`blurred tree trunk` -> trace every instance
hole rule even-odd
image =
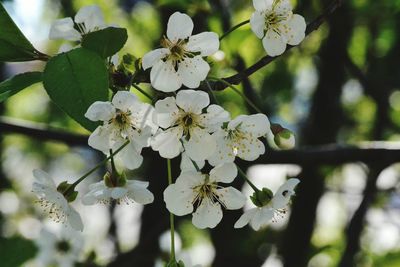
[[[351,36],[352,28],[350,13],[347,3],[345,3],[331,18],[328,22],[329,28],[329,35],[321,48],[319,55],[320,63],[318,68],[320,73],[318,86],[312,100],[312,105],[308,120],[303,130],[302,139],[302,143],[308,145],[317,145],[335,143],[337,134],[339,130],[343,116],[340,104],[341,89],[346,79],[344,63],[347,47]],[[294,200],[291,217],[280,248],[281,253],[283,257],[285,267],[301,267],[306,266],[309,259],[311,239],[315,223],[316,211],[319,201],[324,191],[324,182],[325,174],[321,172],[320,166],[302,166],[303,170],[300,176],[301,182],[297,190],[297,196]]]

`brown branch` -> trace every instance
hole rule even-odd
[[[257,62],[243,71],[229,77],[223,78],[228,82],[235,85],[240,83],[244,78],[248,77],[260,69],[264,67],[273,61],[281,56],[270,57],[272,56],[266,56],[262,58]],[[342,0],[333,0],[330,4],[321,15],[308,24],[306,30],[306,37],[311,33],[319,28],[328,17],[336,11],[342,4]],[[218,91],[223,90],[228,87],[226,84],[219,82],[215,82],[211,84],[212,89]],[[295,46],[288,45],[286,49],[285,53]]]

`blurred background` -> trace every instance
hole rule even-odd
[[[344,0],[342,5],[321,28],[307,37],[299,47],[293,49],[245,80],[239,88],[263,110],[273,122],[279,123],[295,132],[297,140],[296,154],[269,151],[255,163],[238,162],[257,186],[269,186],[274,191],[289,177],[299,177],[301,181],[290,214],[257,233],[248,227],[237,230],[232,227],[242,211],[226,211],[222,222],[213,230],[198,230],[191,225],[191,216],[179,217],[177,224],[179,259],[204,266],[323,267],[337,266],[382,267],[400,267],[400,200],[399,189],[400,159],[372,153],[368,161],[361,162],[364,154],[337,153],[343,146],[377,148],[393,150],[400,147],[400,0]],[[61,250],[49,256],[41,244],[47,242],[42,229],[63,237],[65,228],[46,219],[31,191],[33,169],[40,168],[50,173],[58,183],[65,180],[74,181],[104,157],[86,145],[86,131],[69,118],[50,101],[42,86],[38,83],[0,104],[0,263],[2,267],[25,266],[69,266],[58,263],[43,265],[43,258],[63,254]],[[177,10],[188,13],[194,19],[195,33],[210,30],[221,34],[234,25],[248,19],[253,11],[251,0],[96,0],[11,0],[2,2],[16,23],[39,50],[51,55],[56,54],[62,42],[48,40],[50,25],[57,18],[73,16],[83,5],[96,4],[102,8],[107,23],[119,25],[128,29],[129,39],[120,56],[127,52],[140,57],[158,45],[161,36],[165,33],[168,17]],[[168,214],[161,194],[167,184],[166,161],[147,149],[143,166],[127,176],[150,181],[150,189],[155,195],[154,203],[144,207],[136,204],[83,206],[78,200],[73,204],[83,217],[85,228],[78,241],[80,248],[76,254],[80,266],[163,266],[163,260],[168,259]],[[239,72],[266,55],[261,43],[246,24],[221,42],[221,50],[212,57],[212,76],[225,77]],[[234,116],[255,112],[236,94],[227,89],[215,94],[222,105]],[[332,0],[293,0],[294,11],[304,16],[308,23],[316,18]],[[43,69],[43,62],[0,64],[0,82],[20,72]],[[89,184],[99,180],[105,174],[103,168],[77,187],[81,194],[87,192]],[[49,127],[77,135],[72,138],[54,140],[47,131]],[[44,134],[35,134],[6,127],[6,123],[36,129]],[[237,178],[236,185],[249,195],[250,189]],[[173,160],[174,175],[178,176],[179,160]],[[332,159],[318,160],[328,149]]]

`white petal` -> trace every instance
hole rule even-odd
[[[241,228],[248,224],[255,215],[257,212],[257,208],[253,208],[253,209],[248,210],[243,213],[242,215],[234,225],[234,228]]]
[[[174,97],[166,97],[165,99],[157,101],[155,105],[155,112],[153,116],[154,120],[154,122],[158,125],[163,128],[167,128],[173,125],[176,121],[179,110],[177,106],[176,107],[176,102]]]
[[[272,219],[274,215],[274,211],[270,208],[258,208],[257,211],[253,217],[250,222],[250,224],[254,230],[258,231],[261,228],[267,225]]]
[[[274,5],[274,9],[277,13],[282,14],[286,14],[292,11],[292,6],[290,0],[279,0],[275,6]]]
[[[286,42],[282,36],[271,30],[267,31],[266,35],[262,40],[263,45],[265,50],[269,56],[276,56],[280,55],[285,51],[286,47]]]
[[[201,185],[205,183],[206,176],[201,173],[202,172],[192,171],[184,171],[186,172],[182,172],[178,178],[177,177],[176,183],[179,187],[184,188],[193,188],[199,185]]]
[[[110,139],[111,134],[112,136],[112,131],[113,131],[112,127],[106,126],[100,126],[95,129],[95,130],[89,137],[88,142],[89,146],[93,147],[95,149],[102,151],[106,153],[112,148],[112,145]]]
[[[286,207],[290,200],[291,196],[295,195],[294,194],[294,189],[300,181],[299,179],[293,178],[285,182],[283,185],[279,187],[277,191],[274,195],[272,201],[272,205],[274,209],[280,209]]]
[[[213,203],[207,198],[205,198],[201,203],[195,212],[193,213],[192,222],[194,226],[200,229],[210,228],[214,228],[221,220],[223,216],[221,207],[219,203]]]
[[[34,171],[33,169],[33,174],[35,178],[36,181],[40,184],[50,188],[56,188],[56,184],[55,183],[49,174],[45,172],[44,171],[39,169],[35,169]]]
[[[169,129],[165,131],[161,131],[157,134],[156,134],[151,142],[151,146],[153,150],[158,151],[161,157],[166,158],[170,158],[168,159],[174,158],[179,155],[182,149],[182,145],[180,141],[180,139],[182,136],[182,131],[183,130],[178,127],[174,127]]]
[[[242,159],[249,161],[253,161],[259,157],[261,155],[265,153],[265,147],[263,143],[259,140],[256,138],[249,136],[247,136],[247,138],[242,139],[240,143],[238,143],[236,149],[238,158],[239,157]]]
[[[121,110],[125,112],[133,109],[132,107],[136,106],[140,103],[139,102],[136,96],[132,92],[124,91],[118,91],[113,98],[112,103],[115,107],[116,108]]]
[[[154,195],[147,189],[148,185],[148,182],[138,181],[132,180],[128,180],[127,182],[127,186],[129,190],[128,196],[138,203],[144,205],[151,203],[154,201]]]
[[[186,58],[181,62],[179,63],[178,70],[178,74],[181,78],[184,85],[190,88],[198,88],[201,81],[205,80],[210,70],[209,64],[200,56],[196,56],[192,58]]]
[[[71,226],[74,229],[78,231],[83,231],[83,223],[80,215],[74,208],[70,207],[66,214],[68,222]]]
[[[178,12],[174,12],[170,17],[168,21],[167,28],[167,36],[170,41],[175,42],[180,39],[182,40],[187,38],[192,35],[193,27],[194,27],[192,19],[186,14]]]
[[[144,70],[145,70],[151,67],[170,53],[169,49],[165,48],[160,48],[151,51],[145,54],[142,59],[142,66]]]
[[[193,190],[189,188],[182,188],[176,184],[170,184],[165,190],[163,194],[167,209],[172,213],[178,216],[182,216],[191,213],[193,210],[193,206],[192,202],[195,196]]]
[[[188,90],[183,90],[179,91],[176,97],[176,102],[177,106],[178,106],[186,112],[188,112],[196,114],[201,114],[203,108],[207,107],[208,106],[210,102],[209,97],[207,93],[202,91]]]
[[[287,27],[287,31],[286,36],[288,40],[287,43],[291,45],[298,45],[305,37],[306,23],[303,17],[297,14],[294,14],[289,21],[285,26]]]
[[[50,29],[49,39],[54,40],[60,39],[72,41],[77,41],[81,39],[81,35],[78,31],[74,29],[74,23],[72,19],[70,18],[62,18],[64,19],[60,19],[53,22]]]
[[[230,114],[220,106],[219,105],[211,104],[207,109],[207,113],[203,115],[203,126],[207,127],[208,131],[210,132],[214,132],[221,128],[224,122],[228,122],[230,118]]]
[[[212,155],[215,151],[216,143],[214,139],[207,131],[208,130],[202,129],[198,127],[190,130],[190,138],[185,145],[185,150],[190,158],[196,161],[201,161],[206,159]]]
[[[85,117],[93,121],[108,121],[114,117],[116,112],[115,108],[113,106],[110,102],[106,102],[96,101],[90,106],[85,114]]]
[[[258,11],[270,10],[272,8],[273,0],[253,0],[253,4],[254,8]]]
[[[84,22],[84,26],[86,30],[85,33],[86,33],[100,29],[106,26],[105,25],[105,24],[102,12],[98,5],[90,5],[89,6],[85,6],[81,8],[78,12],[75,17],[75,22],[79,24]]]
[[[219,165],[211,170],[210,173],[210,181],[213,182],[231,183],[236,177],[238,172],[237,169],[236,165],[233,163],[226,163]]]
[[[249,116],[244,115],[241,120],[241,122],[240,129],[246,132],[251,133],[256,137],[260,137],[266,135],[270,129],[270,124],[269,120],[267,116],[259,113],[260,114],[248,115]]]
[[[186,49],[192,52],[200,52],[202,57],[203,56],[208,56],[213,54],[218,51],[219,47],[219,38],[217,34],[213,32],[202,32],[202,33],[194,35],[190,37],[188,42],[186,45]]]
[[[217,147],[216,145],[216,150],[212,156],[208,158],[209,163],[213,166],[216,166],[222,163],[230,163],[234,161],[235,157],[235,155],[231,145],[230,141],[225,139],[225,130],[221,130],[213,134],[214,137],[216,141]]]
[[[150,74],[150,78],[152,86],[156,89],[160,91],[167,92],[171,92],[175,91],[180,88],[182,84],[182,80],[178,74],[175,70],[173,65],[171,61],[158,61],[152,68]]]
[[[265,16],[263,13],[256,11],[252,14],[252,15],[250,19],[250,23],[252,31],[254,32],[259,39],[261,39],[264,37],[265,21]]]
[[[118,187],[114,187],[116,188],[112,188],[111,193],[111,197],[115,199],[119,199],[123,197],[128,191],[126,188]]]
[[[120,152],[116,155],[116,157],[122,160],[124,166],[128,169],[132,170],[136,169],[140,167],[143,161],[143,157],[140,155],[141,151],[136,148],[134,143],[131,142]],[[123,144],[119,144],[114,146],[114,148],[118,148]]]
[[[187,154],[188,153],[183,152],[181,155],[181,161],[180,166],[181,172],[190,171],[197,171],[192,161]],[[200,169],[201,169],[204,167],[205,163],[204,159],[203,161],[197,161],[195,162]]]
[[[218,193],[219,199],[223,204],[224,202],[224,207],[229,210],[233,210],[242,208],[244,205],[246,201],[246,197],[238,190],[232,187],[228,187],[226,188],[218,189],[217,191]]]

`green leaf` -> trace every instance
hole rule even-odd
[[[30,259],[34,257],[36,253],[36,248],[32,241],[27,240],[19,237],[14,237],[10,238],[0,238],[0,261],[2,267],[15,267],[22,266],[23,263]]]
[[[84,115],[91,104],[96,101],[108,101],[108,72],[104,60],[95,53],[84,48],[78,48],[65,53],[60,54],[50,59],[43,73],[43,83],[46,90],[52,100],[63,110],[75,120],[88,130],[93,131],[98,124],[85,118]]]
[[[0,5],[0,61],[16,62],[21,61],[25,61],[38,60],[41,56],[48,57],[38,51],[37,51],[19,29],[9,15],[1,3]]]
[[[126,29],[122,28],[109,27],[98,31],[91,32],[83,36],[82,43],[82,47],[92,50],[99,54],[102,58],[106,58],[111,56],[120,51],[126,42],[128,37]]]
[[[42,73],[40,72],[28,72],[20,74],[19,74],[15,76],[0,83],[0,103],[2,102],[11,96],[30,86],[34,84],[42,81]]]

